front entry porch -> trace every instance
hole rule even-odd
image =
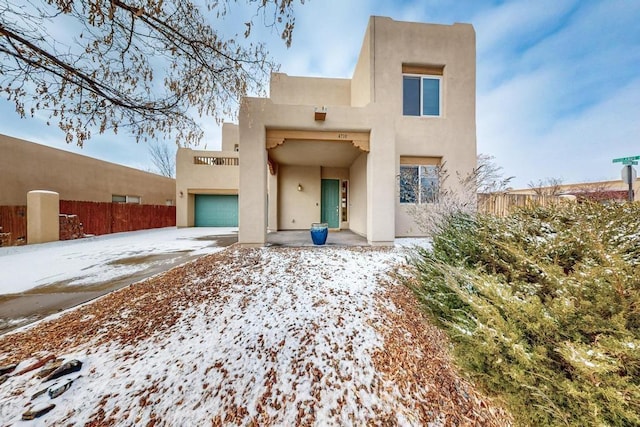
[[[297,230],[293,231],[285,231],[271,232],[267,234],[267,246],[280,247],[350,247],[370,246],[366,238],[359,235],[349,230],[334,231],[330,231],[325,245],[317,246],[313,244],[311,238],[309,230]]]
[[[350,230],[360,235],[366,235],[366,191],[366,161],[368,153],[368,132],[351,132],[284,130],[266,129],[266,145],[269,175],[267,180],[268,202],[268,230],[273,231],[308,231],[312,223],[322,222],[328,224],[331,230]]]

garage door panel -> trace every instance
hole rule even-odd
[[[195,226],[212,227],[238,227],[238,195],[195,195]]]

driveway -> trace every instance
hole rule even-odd
[[[32,322],[53,313],[85,302],[135,282],[139,281],[206,254],[214,253],[237,241],[237,228],[180,228],[165,228],[113,234],[68,241],[64,241],[33,245],[0,248],[0,333]]]

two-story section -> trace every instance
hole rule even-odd
[[[176,155],[176,226],[181,227],[203,226],[218,227],[238,227],[239,153],[238,125],[229,123],[224,123],[222,129],[222,146],[220,151],[202,150],[195,150],[188,148],[179,148]]]
[[[391,245],[397,236],[421,235],[422,231],[406,206],[418,204],[427,205],[438,203],[438,189],[443,185],[456,188],[456,179],[441,183],[442,169],[451,177],[469,175],[476,164],[475,87],[475,32],[469,24],[442,25],[402,22],[382,17],[371,17],[367,28],[358,61],[351,79],[333,79],[272,74],[269,98],[246,98],[242,100],[239,118],[239,140],[242,146],[239,180],[239,242],[248,245],[265,245],[267,230],[286,230],[307,229],[312,222],[328,222],[330,229],[348,229],[365,237],[372,245]]]

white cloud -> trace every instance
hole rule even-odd
[[[472,22],[477,33],[477,103],[478,151],[494,155],[508,175],[516,175],[515,184],[521,186],[544,177],[562,177],[567,181],[613,179],[619,176],[619,165],[611,165],[611,158],[640,154],[637,143],[640,132],[640,81],[638,77],[640,60],[640,2],[624,0],[593,1],[571,0],[510,1],[497,4],[491,1],[406,0],[402,1],[340,0],[313,0],[297,6],[293,46],[288,50],[274,31],[260,27],[257,18],[252,40],[266,43],[274,58],[282,64],[281,71],[292,75],[336,77],[351,77],[360,49],[365,29],[370,15],[388,16],[398,20],[441,23]],[[132,166],[148,164],[146,146],[135,143],[125,135],[106,135],[89,140],[81,153]],[[64,134],[54,127],[44,127],[38,119],[17,120],[10,104],[3,100],[0,104],[0,132],[76,151],[75,146],[67,146],[63,141]],[[243,3],[233,3],[239,10],[216,26],[227,34],[243,32],[243,23],[253,12]],[[219,148],[221,131],[212,119],[198,119],[205,129],[205,138],[199,148]]]

